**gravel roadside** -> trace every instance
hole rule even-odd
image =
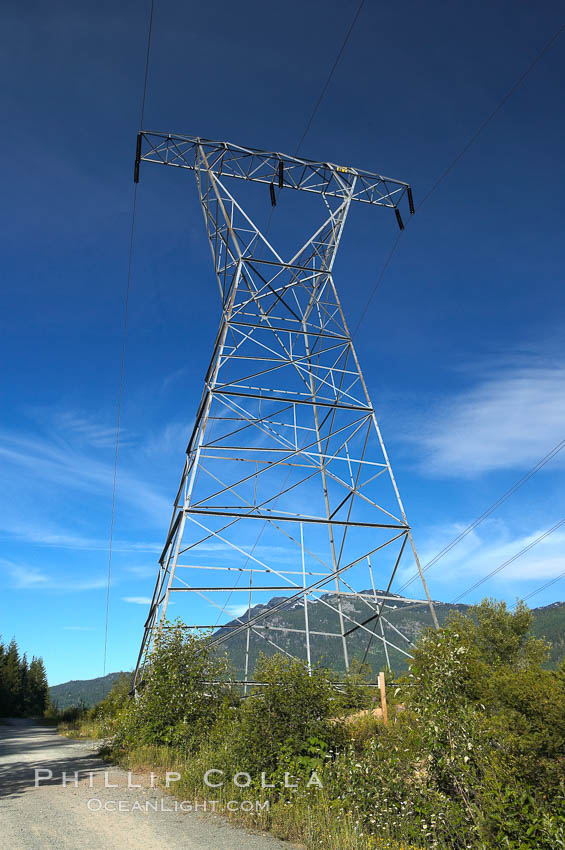
[[[207,812],[188,810],[193,801],[184,801],[182,811],[179,802],[159,789],[150,787],[149,777],[131,776],[129,785],[142,784],[141,788],[128,787],[128,773],[99,759],[93,742],[76,741],[58,735],[54,729],[39,726],[28,720],[13,720],[0,727],[0,850],[122,850],[235,850],[292,850],[293,846],[267,835],[248,832],[230,824],[220,815],[214,813],[211,800]],[[41,771],[35,788],[35,769]],[[67,785],[63,786],[63,772],[67,778]]]

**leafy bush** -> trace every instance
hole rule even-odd
[[[157,636],[147,664],[142,689],[117,716],[115,727],[116,742],[122,745],[147,744],[174,745],[180,752],[193,752],[212,726],[223,704],[233,698],[232,689],[229,683],[229,666],[226,657],[217,655],[211,648],[207,637],[187,633],[181,622],[167,624]]]
[[[337,695],[336,702],[336,711],[343,713],[347,713],[358,710],[365,710],[374,708],[378,699],[380,706],[379,692],[372,688],[368,687],[368,682],[375,679],[370,665],[361,663],[358,659],[354,658],[351,663],[350,668],[344,679],[344,683]]]
[[[456,614],[440,632],[430,631],[419,640],[409,672],[401,682],[401,696],[405,707],[394,723],[340,753],[324,774],[325,788],[372,833],[382,838],[411,841],[417,846],[460,848],[510,848],[514,850],[544,850],[561,846],[565,814],[563,788],[565,761],[565,696],[563,671],[551,672],[541,669],[548,648],[530,635],[531,615],[521,604],[511,613],[504,604],[486,601],[466,615]]]
[[[427,633],[419,642],[405,684],[405,701],[418,719],[418,738],[427,754],[428,768],[436,788],[458,804],[467,825],[468,834],[488,847],[543,848],[540,823],[553,824],[563,813],[563,798],[559,790],[565,778],[565,691],[563,679],[558,673],[543,670],[541,666],[547,655],[546,644],[530,635],[532,614],[520,603],[512,613],[503,603],[486,600],[465,615],[458,613],[451,617],[445,630]],[[530,845],[528,835],[536,833],[536,839]],[[516,824],[520,819],[522,826],[516,831]]]
[[[93,720],[97,720],[108,719],[116,717],[121,710],[127,707],[130,701],[130,695],[132,684],[132,674],[122,673],[116,680],[106,697],[91,710],[90,715]]]
[[[342,739],[340,727],[330,719],[335,709],[335,692],[327,671],[317,667],[310,671],[301,663],[281,655],[268,657],[260,655],[255,676],[264,684],[255,688],[236,711],[225,710],[219,718],[211,737],[222,763],[211,765],[231,772],[246,771],[256,779],[264,772],[279,790],[284,786],[284,775],[308,781],[312,772],[322,767],[329,749]]]

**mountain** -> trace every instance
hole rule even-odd
[[[277,609],[286,597],[273,597],[267,604],[255,606],[238,619],[226,624],[215,633],[215,637],[226,637],[250,617],[276,609],[257,623],[270,628],[261,630],[262,637],[254,633],[250,633],[249,668],[252,674],[260,650],[269,655],[279,651],[268,641],[272,640],[283,650],[298,657],[304,657],[303,635],[287,630],[304,628],[304,609],[302,599]],[[330,592],[316,601],[308,601],[309,628],[311,633],[311,663],[319,662],[340,672],[340,637],[327,637],[316,632],[336,633],[338,629],[338,615],[329,607],[336,602]],[[565,656],[565,602],[556,602],[547,606],[532,609],[534,617],[532,631],[536,637],[542,637],[552,644],[547,667],[556,668]],[[399,646],[405,645],[408,651],[408,642],[396,634],[395,627],[413,641],[425,629],[433,624],[427,607],[407,604],[398,599],[386,612],[385,637]],[[69,682],[49,688],[52,700],[62,709],[80,702],[92,706],[105,697],[120,673],[112,673],[96,679]],[[387,666],[382,640],[375,636],[372,640],[366,631],[358,629],[348,637],[349,657],[362,660],[369,640],[370,644],[366,659],[376,673]],[[241,632],[220,645],[229,652],[236,680],[243,677],[245,666],[246,634]],[[343,613],[361,622],[371,616],[372,611],[366,602],[356,597],[346,597],[342,603]],[[452,610],[466,612],[468,605],[435,602],[436,611],[440,625],[444,624]],[[390,667],[399,673],[407,668],[407,656],[389,646]],[[361,596],[372,597],[372,591],[362,591]],[[371,628],[373,623],[369,622],[367,628]]]
[[[427,605],[414,605],[401,600],[389,602],[383,613],[384,637],[401,649],[388,646],[388,663],[379,627],[372,638],[366,629],[373,630],[375,620],[366,622],[373,615],[372,591],[366,590],[359,592],[365,599],[354,596],[342,598],[342,609],[346,619],[346,629],[354,626],[349,617],[359,623],[365,623],[365,629],[359,628],[347,637],[349,659],[367,660],[374,672],[390,667],[399,673],[407,669],[409,641],[414,641],[423,630],[433,624]],[[259,652],[269,655],[277,651],[269,641],[277,644],[281,650],[305,659],[304,635],[284,629],[304,629],[305,619],[303,601],[299,599],[287,607],[276,609],[283,597],[274,597],[265,605],[258,605],[238,619],[227,623],[215,636],[225,636],[249,617],[274,609],[273,613],[263,617],[258,624],[269,627],[251,633],[249,644],[249,670],[253,671]],[[339,636],[327,637],[323,633],[336,635],[339,631],[336,600],[330,592],[308,603],[309,628],[311,635],[311,663],[318,662],[343,673],[343,660]],[[551,605],[534,609],[533,634],[551,642],[552,647],[547,666],[555,668],[565,656],[565,602],[558,602]],[[242,632],[221,644],[227,649],[233,665],[236,678],[242,678],[245,669],[246,635]],[[467,612],[469,605],[434,602],[440,627],[452,611]]]
[[[565,657],[565,602],[557,602],[533,610],[534,616],[532,631],[537,637],[542,637],[551,643],[551,647],[550,656],[546,666],[552,669],[556,669]]]
[[[284,602],[284,597],[275,597],[264,605],[258,605],[217,631],[215,636],[225,637],[240,624],[260,613],[265,615],[258,624],[262,628],[250,633],[249,650],[249,670],[253,671],[260,651],[269,655],[281,650],[300,658],[305,658],[304,635],[292,630],[305,630],[304,601],[300,599],[277,610],[277,606]],[[308,614],[312,664],[319,663],[343,673],[343,659],[339,634],[339,621],[336,609],[337,600],[331,592],[314,599],[308,598]],[[427,605],[415,605],[403,602],[399,596],[398,601],[388,602],[384,627],[386,640],[399,646],[400,650],[388,645],[390,667],[399,672],[407,668],[409,645],[426,627],[433,625]],[[353,658],[364,659],[366,647],[370,643],[366,659],[374,671],[387,668],[387,660],[379,628],[372,640],[370,632],[375,624],[374,620],[365,623],[365,629],[359,628],[348,636],[347,643],[350,662]],[[373,594],[372,590],[362,590],[359,596],[341,597],[346,629],[353,627],[353,620],[364,624],[374,613]],[[242,678],[245,670],[246,634],[241,632],[223,643],[229,654],[236,678]],[[441,626],[446,619],[450,611],[456,609],[463,611],[469,606],[436,603],[436,612]],[[272,614],[265,614],[270,609],[275,609]],[[395,629],[399,630],[405,637],[399,636]],[[377,595],[384,591],[376,590]]]
[[[81,704],[91,708],[104,698],[111,689],[115,681],[121,676],[123,672],[115,672],[102,677],[85,680],[72,680],[49,688],[49,693],[52,703],[60,710]]]

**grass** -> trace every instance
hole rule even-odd
[[[321,789],[308,797],[298,795],[295,799],[270,801],[269,807],[249,812],[238,809],[230,812],[225,806],[232,801],[239,803],[251,799],[265,800],[265,790],[240,788],[228,781],[223,788],[206,789],[202,781],[204,766],[211,763],[205,747],[194,757],[185,757],[172,747],[157,745],[142,745],[124,752],[115,752],[109,744],[101,749],[101,756],[115,762],[123,769],[142,775],[155,774],[159,785],[165,790],[165,777],[167,771],[181,773],[181,779],[166,790],[177,798],[202,802],[206,799],[219,801],[218,809],[231,822],[255,831],[268,832],[280,839],[295,843],[306,850],[420,850],[416,846],[391,839],[379,839],[363,833],[349,812],[345,811]],[[82,718],[58,724],[59,734],[72,738],[99,740],[104,739],[106,731],[102,723]],[[359,724],[362,737],[374,726],[366,719]]]
[[[271,803],[268,809],[262,807],[258,811],[246,812],[239,809],[231,812],[224,808],[230,801],[242,802],[251,799],[266,799],[260,790],[240,788],[230,783],[221,788],[210,789],[207,795],[203,797],[202,774],[200,755],[193,759],[180,757],[173,748],[160,746],[142,746],[130,751],[119,758],[120,767],[142,773],[155,772],[163,786],[165,771],[178,771],[182,778],[168,789],[178,798],[196,800],[217,799],[224,814],[229,821],[242,825],[249,829],[270,833],[277,838],[301,844],[307,850],[418,850],[415,846],[391,840],[378,840],[360,831],[352,816],[341,809],[321,790],[308,799],[300,796],[290,801],[280,800]]]
[[[66,737],[74,738],[99,739],[104,738],[104,731],[99,723],[85,719],[82,720],[78,719],[73,721],[61,722],[57,723],[57,729],[58,733]]]

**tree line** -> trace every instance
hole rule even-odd
[[[42,658],[33,656],[29,663],[25,653],[21,655],[14,637],[7,646],[0,639],[0,717],[19,717],[43,715],[49,703],[48,684],[45,668]]]

